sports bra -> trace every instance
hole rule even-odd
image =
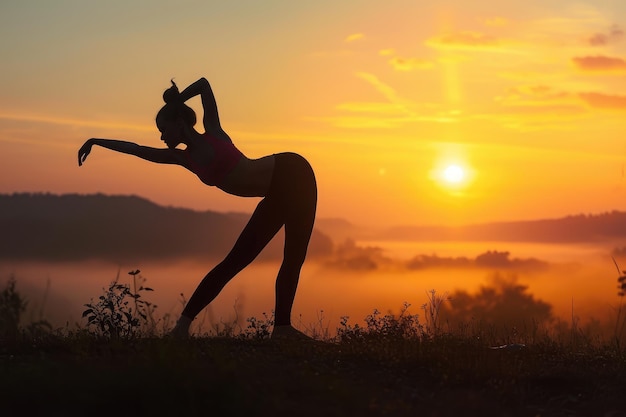
[[[214,158],[212,162],[208,164],[199,164],[192,158],[190,152],[185,152],[191,169],[202,181],[208,185],[215,186],[221,185],[227,176],[235,167],[243,155],[235,146],[231,140],[227,138],[222,138],[206,133],[202,135],[211,146],[214,152]]]

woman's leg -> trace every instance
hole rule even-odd
[[[314,224],[317,200],[317,189],[314,174],[308,163],[298,155],[291,170],[291,179],[296,181],[296,185],[290,187],[286,197],[282,202],[286,208],[284,258],[277,277],[276,288],[275,326],[285,326],[291,324],[291,312],[302,266],[305,260],[308,247]]]
[[[285,221],[279,216],[268,200],[264,199],[259,204],[230,252],[225,259],[210,271],[200,283],[182,312],[182,316],[191,320],[218,295],[225,285],[238,273],[253,261],[280,229]]]
[[[291,312],[298,284],[301,269],[306,257],[306,254],[313,226],[314,214],[304,221],[295,223],[287,223],[285,226],[285,241],[284,258],[279,271],[276,282],[275,326],[291,325]]]

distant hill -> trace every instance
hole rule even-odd
[[[422,241],[483,241],[565,243],[611,242],[626,238],[626,212],[612,211],[607,213],[597,214],[568,216],[563,218],[526,221],[488,223],[455,227],[431,227],[409,226],[390,228],[379,234],[379,239]]]
[[[97,259],[119,262],[131,262],[150,259],[212,259],[224,257],[230,249],[249,218],[249,214],[235,213],[202,212],[181,208],[163,207],[142,198],[134,196],[28,194],[0,195],[0,259],[20,260],[66,261]],[[326,255],[332,252],[332,240],[315,229],[309,248],[309,256],[313,257]],[[280,259],[282,255],[282,232],[276,237],[260,255],[262,259]]]
[[[373,232],[370,228],[359,225],[356,225],[342,218],[317,218],[315,222],[315,228],[326,235],[327,235],[335,242],[343,242],[346,240],[362,239],[366,240],[371,237]]]
[[[244,213],[221,213],[160,206],[143,198],[134,196],[27,194],[0,195],[0,260],[70,261],[96,259],[125,263],[159,259],[220,259],[229,251],[251,215]],[[433,241],[479,241],[567,243],[615,242],[626,239],[626,212],[613,211],[601,214],[568,216],[558,219],[478,224],[458,227],[414,226],[395,227],[380,231],[362,228],[342,219],[317,219],[309,250],[309,257],[327,256],[333,253],[333,241],[342,242],[347,239]],[[260,255],[260,259],[277,260],[282,257],[282,232]]]

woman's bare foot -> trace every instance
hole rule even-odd
[[[271,340],[283,340],[304,341],[309,342],[314,341],[314,339],[301,332],[290,325],[281,325],[279,326],[274,326],[271,336]]]
[[[192,320],[182,315],[177,322],[175,326],[168,334],[168,336],[177,339],[185,339],[189,338],[189,328]]]

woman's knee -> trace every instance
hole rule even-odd
[[[294,254],[285,254],[283,261],[281,265],[281,269],[299,272],[303,265],[305,261],[306,256],[306,252],[302,253]]]
[[[213,268],[213,270],[207,275],[213,275],[216,279],[223,280],[227,282],[243,269],[245,268],[246,264],[244,264],[239,260],[232,257],[227,256],[226,258]]]

